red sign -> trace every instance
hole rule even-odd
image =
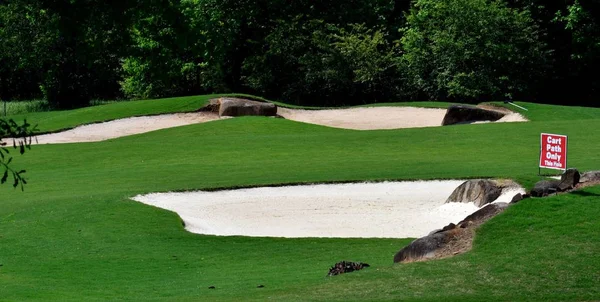
[[[541,133],[541,142],[540,159],[539,168],[545,168],[563,170],[567,170],[567,136],[563,135]]]

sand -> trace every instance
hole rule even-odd
[[[332,127],[359,130],[392,129],[424,127],[435,127],[440,126],[447,109],[439,109],[408,107],[365,107],[363,108],[337,109],[321,110],[309,110],[278,108],[278,114],[284,118],[296,121]]]
[[[298,109],[278,108],[278,114],[284,118],[296,121],[338,128],[361,130],[392,129],[428,127],[436,127],[441,126],[442,121],[446,113],[446,109],[407,107],[363,107],[361,108],[319,110],[306,110]],[[497,110],[507,115],[495,122],[524,122],[529,120],[519,114],[503,108],[488,106],[484,109]],[[489,123],[487,122],[473,122],[476,123]]]
[[[478,209],[474,204],[453,203],[443,204],[453,190],[463,182],[459,180],[443,181],[389,182],[378,183],[326,184],[303,186],[269,187],[209,192],[200,191],[183,193],[156,193],[135,196],[133,200],[175,212],[184,220],[186,230],[199,234],[297,238],[295,237],[378,238],[396,238],[421,237],[436,229],[441,228],[450,223],[457,223]],[[525,192],[520,189],[511,189],[504,193],[496,202],[509,202],[515,194]]]
[[[446,111],[445,109],[438,109],[407,107],[374,107],[322,110],[305,110],[282,108],[278,108],[278,114],[287,119],[305,123],[309,123],[338,128],[361,130],[394,129],[422,127],[435,127],[440,126]],[[61,132],[37,136],[37,143],[42,144],[76,143],[83,142],[95,142],[168,128],[212,121],[221,119],[216,113],[204,112],[196,113],[183,113],[136,117],[115,120],[111,121],[80,126],[73,129]],[[527,121],[522,115],[512,112],[497,122],[516,122]]]
[[[90,142],[96,142],[131,135],[144,133],[157,130],[187,125],[212,121],[220,119],[218,115],[213,113],[208,113],[201,112],[197,113],[183,113],[135,117],[115,120],[107,122],[79,126],[73,129],[56,133],[42,135],[36,136],[38,144],[52,144],[67,143]]]

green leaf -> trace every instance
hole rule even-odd
[[[6,182],[8,175],[8,170],[5,170],[5,171],[2,178],[1,177],[0,183],[3,184]]]

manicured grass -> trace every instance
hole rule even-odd
[[[451,259],[404,265],[392,265],[393,254],[408,243],[410,239],[288,239],[204,236],[187,233],[174,213],[133,202],[127,198],[141,193],[291,183],[334,181],[492,177],[512,177],[529,187],[536,181],[539,132],[555,132],[569,135],[569,164],[582,170],[599,169],[600,155],[597,151],[600,116],[595,119],[453,126],[447,127],[376,131],[356,131],[328,128],[278,119],[252,117],[231,119],[163,130],[97,143],[34,146],[32,151],[15,159],[16,168],[26,167],[29,183],[23,193],[4,185],[0,189],[0,300],[165,300],[182,301],[213,300],[444,300],[593,300],[600,296],[598,221],[600,187],[552,198],[526,200],[491,221],[479,232],[474,251]],[[373,266],[363,271],[325,279],[329,266],[340,260],[365,261]],[[150,109],[132,109],[120,102],[102,109],[106,117],[122,114],[110,106],[125,106],[130,114]],[[48,119],[74,125],[88,115],[77,113],[77,121]],[[189,101],[190,108],[206,101],[208,96]],[[155,111],[172,109],[155,101],[152,105]],[[567,109],[560,111],[567,116],[576,116]]]

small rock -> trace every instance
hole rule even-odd
[[[408,262],[418,260],[432,256],[435,254],[435,251],[442,247],[451,240],[451,236],[450,231],[444,231],[417,239],[412,242],[407,246],[403,248],[395,255],[393,259],[394,263],[404,262]]]
[[[470,227],[472,225],[479,225],[490,219],[498,214],[508,207],[508,203],[497,203],[489,204],[468,216],[460,222],[458,224],[459,227],[462,228]]]
[[[241,116],[275,116],[277,113],[277,106],[271,103],[261,102],[247,100],[234,98],[220,98],[219,101],[219,116],[234,116],[232,117]]]
[[[510,204],[514,204],[519,202],[519,201],[523,200],[523,195],[519,193],[515,195],[510,202]]]
[[[589,172],[585,172],[581,175],[580,180],[581,183],[592,182],[600,181],[600,171],[587,171]]]
[[[428,236],[431,235],[442,232],[444,231],[441,229],[437,229],[432,231],[428,234]]]
[[[335,265],[331,267],[327,276],[333,276],[341,274],[355,271],[360,270],[366,267],[370,267],[370,265],[366,263],[356,262],[344,261],[342,261],[335,264]]]
[[[216,287],[214,286],[209,286],[208,289],[216,289]]]
[[[463,183],[453,191],[446,201],[446,203],[450,203],[454,202],[461,203],[468,203],[473,202],[478,207],[479,207],[492,202],[500,196],[502,192],[502,188],[496,181],[481,179],[476,179],[474,180],[468,180]]]
[[[560,183],[558,187],[561,191],[565,191],[572,188],[579,183],[580,179],[580,174],[578,170],[576,169],[568,169],[562,174]]]
[[[444,231],[450,230],[456,228],[456,225],[454,223],[450,223],[450,224],[446,226],[441,230]]]
[[[559,180],[542,180],[535,184],[533,189],[531,190],[530,195],[533,197],[542,197],[547,196],[551,194],[553,194],[559,191],[559,184],[562,182]]]
[[[263,288],[266,286],[262,285],[258,285],[257,288]]]

